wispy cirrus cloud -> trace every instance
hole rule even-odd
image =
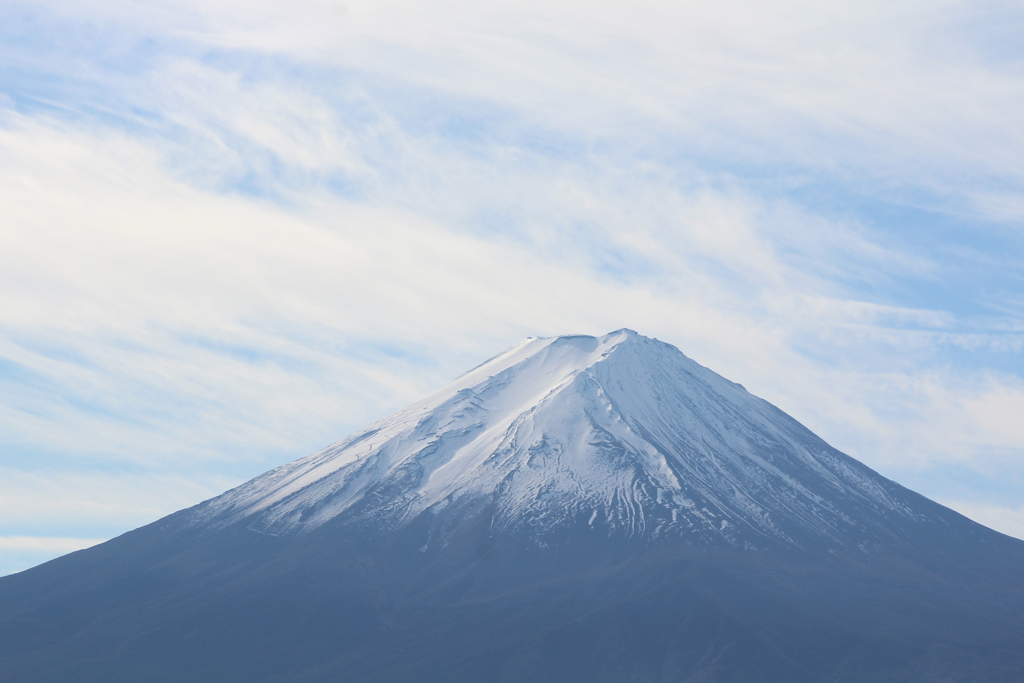
[[[626,325],[677,344],[690,355],[786,409],[841,448],[930,495],[974,506],[996,491],[1009,516],[1019,502],[997,484],[1024,473],[1024,437],[1015,425],[1022,395],[1022,239],[1010,209],[1022,192],[1021,55],[1005,32],[1024,18],[1012,5],[962,3],[637,3],[472,4],[460,2],[138,3],[126,1],[81,5],[5,2],[0,87],[7,105],[0,119],[0,417],[3,465],[19,483],[18,505],[0,505],[0,527],[20,535],[16,511],[57,472],[118,479],[153,501],[133,514],[115,501],[135,499],[128,489],[97,488],[120,512],[104,517],[86,489],[67,483],[54,526],[28,533],[62,535],[59,519],[89,520],[74,532],[97,537],[178,508],[281,461],[304,454],[398,407],[527,334],[600,333]],[[958,467],[974,472],[972,488],[953,484]]]

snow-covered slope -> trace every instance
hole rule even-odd
[[[832,448],[775,407],[693,361],[673,346],[621,329],[602,337],[572,336],[527,339],[461,377],[429,397],[313,455],[271,471],[192,510],[191,523],[213,529],[239,524],[274,535],[301,534],[336,519],[344,523],[369,523],[383,534],[426,514],[450,521],[471,514],[487,514],[492,532],[527,532],[540,541],[566,529],[644,539],[683,538],[699,543],[756,549],[774,545],[869,549],[903,542],[901,529],[912,521],[944,524],[945,509],[913,494]]]

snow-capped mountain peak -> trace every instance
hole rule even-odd
[[[692,542],[758,548],[773,544],[866,548],[900,541],[895,517],[919,519],[918,497],[835,450],[781,411],[683,355],[677,348],[625,329],[599,337],[581,335],[526,339],[424,399],[315,454],[269,472],[194,509],[194,522],[218,528],[240,522],[259,532],[278,534],[303,533],[326,524],[371,522],[382,534],[430,514],[440,528],[468,515],[487,515],[493,533],[522,532],[541,540],[565,528],[649,540],[684,537]]]

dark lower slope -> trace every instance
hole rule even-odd
[[[492,537],[469,521],[444,548],[420,552],[425,530],[413,527],[375,543],[339,522],[303,536],[283,540],[235,527],[202,538],[179,527],[180,514],[105,544],[0,580],[0,682],[347,682],[374,683],[547,682],[551,683],[845,681],[1019,682],[1024,679],[1024,544],[983,529],[976,544],[948,549],[937,539],[909,554],[842,557],[791,552],[748,552],[670,544],[649,546],[580,533],[546,549]]]

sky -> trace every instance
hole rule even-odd
[[[791,414],[833,445],[895,480],[998,530],[1024,539],[1024,42],[1024,5],[1016,1],[960,0],[651,2],[565,1],[94,0],[88,3],[0,0],[0,576],[136,528],[320,448],[409,403],[523,338],[630,328],[664,341]]]

